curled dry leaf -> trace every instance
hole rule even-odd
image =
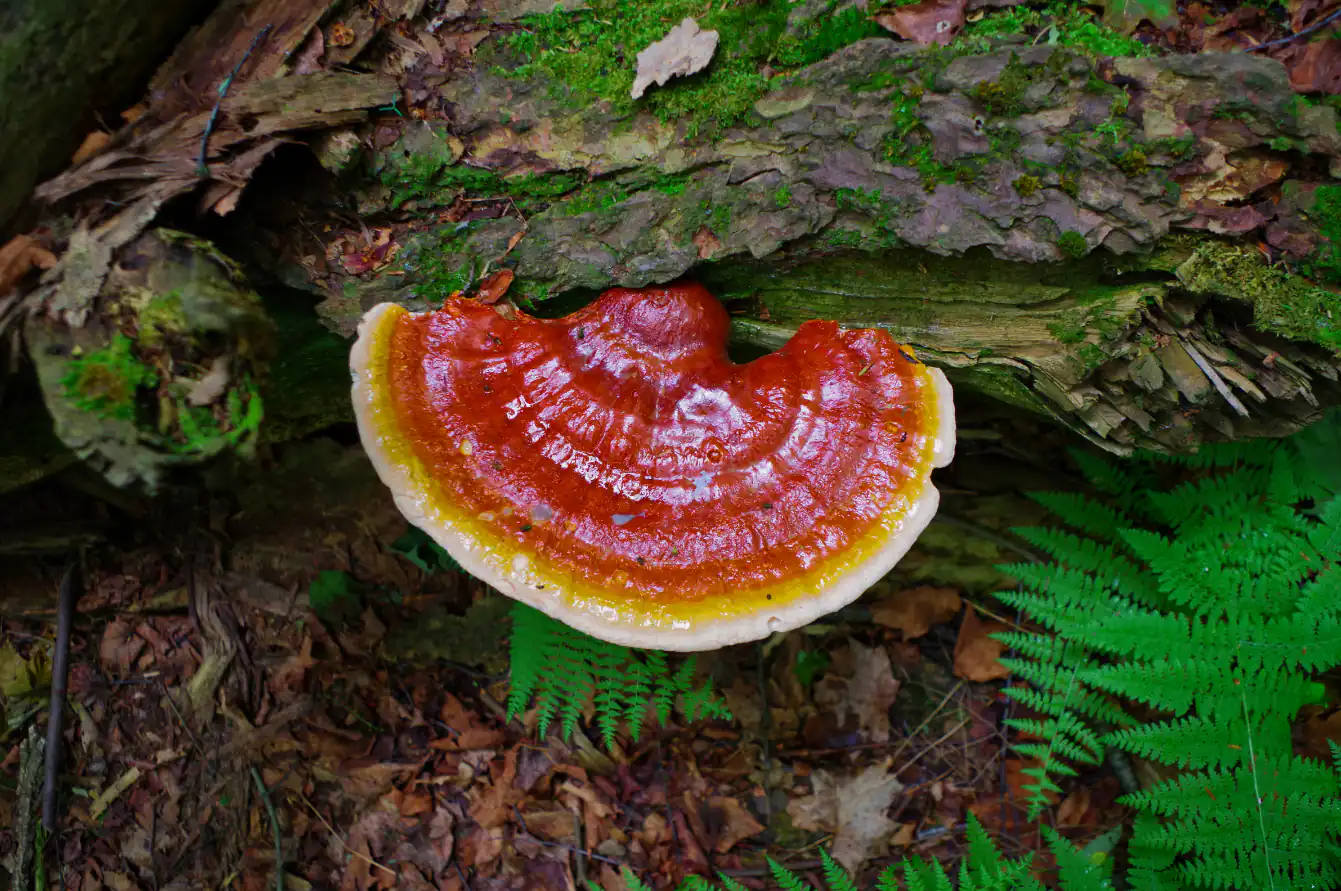
[[[720,828],[716,838],[715,849],[718,854],[725,854],[737,843],[764,831],[765,827],[735,798],[723,796],[713,796],[706,801],[707,806],[716,817]]]
[[[687,17],[671,30],[665,38],[650,45],[638,53],[636,75],[631,94],[632,98],[640,98],[651,84],[663,85],[672,77],[689,75],[703,69],[710,61],[718,44],[718,31],[702,31],[694,19]]]
[[[96,130],[88,133],[75,152],[71,159],[71,165],[79,165],[100,152],[111,140],[111,134],[100,130]]]
[[[489,305],[497,303],[507,292],[515,277],[514,272],[510,269],[504,268],[496,271],[488,276],[481,284],[478,289],[477,298],[480,302]]]
[[[114,677],[123,677],[129,674],[132,666],[146,647],[146,641],[135,632],[134,622],[118,617],[107,625],[99,646],[99,658],[106,672]]]
[[[26,235],[16,235],[0,249],[0,296],[4,295],[18,284],[33,268],[49,269],[56,265],[57,257],[40,245],[37,241]]]
[[[853,640],[849,645],[850,660],[853,667],[852,676],[844,681],[833,679],[831,675],[815,688],[815,704],[832,709],[841,722],[849,713],[854,714],[864,736],[871,742],[887,742],[891,735],[889,713],[900,688],[900,682],[894,677],[888,653],[883,647],[867,647]]]
[[[954,588],[920,586],[889,593],[871,604],[872,619],[878,624],[902,631],[904,640],[911,640],[925,635],[933,625],[950,621],[961,610],[962,600]]]
[[[693,237],[692,242],[697,247],[699,259],[710,259],[722,248],[722,241],[706,226],[701,226]]]
[[[923,46],[935,44],[948,45],[952,38],[964,27],[967,0],[925,0],[923,2],[901,7],[876,17],[877,23],[901,37]]]
[[[230,378],[230,360],[228,355],[214,358],[208,370],[199,380],[190,383],[187,390],[187,399],[190,405],[196,407],[203,407],[217,402],[226,392]]]
[[[1005,645],[988,635],[1008,630],[1006,625],[993,621],[985,622],[978,618],[976,610],[970,608],[965,613],[954,652],[954,675],[971,681],[984,682],[998,679],[1008,676],[1010,671],[998,660]]]
[[[887,816],[891,805],[903,787],[885,764],[874,764],[851,776],[837,778],[826,771],[816,770],[812,777],[813,794],[793,800],[787,807],[796,828],[835,832],[830,854],[849,872],[855,874],[862,863],[885,852],[888,840],[897,825]]]

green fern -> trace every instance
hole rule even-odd
[[[543,736],[557,720],[563,738],[570,737],[589,704],[594,707],[596,727],[606,748],[612,746],[621,724],[635,741],[640,737],[649,708],[664,726],[675,708],[690,721],[701,717],[731,719],[724,701],[713,691],[710,682],[695,686],[695,659],[689,656],[671,675],[666,654],[656,651],[639,651],[591,638],[520,603],[511,609],[513,631],[510,642],[511,683],[507,704],[508,719],[521,714],[533,703],[536,708],[538,733]]]
[[[1005,663],[1031,686],[1006,688],[1006,693],[1039,715],[1008,722],[1029,738],[1015,747],[1038,763],[1029,769],[1029,810],[1036,816],[1080,764],[1097,764],[1108,746],[1185,771],[1177,778],[1123,799],[1138,812],[1129,846],[1130,884],[1135,888],[1329,888],[1341,881],[1341,804],[1338,771],[1293,755],[1290,727],[1303,705],[1325,701],[1315,675],[1341,664],[1341,447],[1341,417],[1295,441],[1234,444],[1178,460],[1149,456],[1121,467],[1085,455],[1079,463],[1093,485],[1109,497],[1104,504],[1068,494],[1036,497],[1072,529],[1019,529],[1023,538],[1058,561],[1052,565],[1023,564],[1002,569],[1020,580],[1020,589],[996,595],[1045,628],[1045,633],[1009,632],[998,636],[1016,652]],[[1172,463],[1183,480],[1170,488],[1157,485]],[[1138,724],[1128,711],[1134,703],[1156,719]]]
[[[1032,856],[1015,859],[1006,859],[974,816],[969,814],[967,826],[967,851],[956,881],[952,880],[939,863],[915,857],[885,869],[876,879],[873,891],[1043,891],[1044,887],[1032,873]],[[1113,860],[1107,854],[1115,842],[1115,832],[1100,838],[1084,849],[1080,849],[1046,826],[1044,835],[1057,861],[1059,887],[1065,891],[1111,891]],[[860,891],[856,881],[824,850],[820,850],[824,891]],[[794,871],[768,857],[767,862],[773,888],[779,891],[818,891]],[[676,891],[745,891],[745,886],[729,877],[719,874],[716,882],[702,876],[690,876],[678,885]],[[626,867],[621,874],[629,891],[651,891],[650,887]],[[600,891],[600,887],[588,879],[587,891]]]

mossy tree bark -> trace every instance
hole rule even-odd
[[[1244,55],[1098,59],[1057,47],[1010,47],[961,55],[868,38],[770,85],[730,127],[715,126],[711,116],[667,117],[599,102],[576,105],[574,91],[535,67],[519,68],[506,40],[483,45],[472,68],[438,88],[451,121],[381,120],[369,178],[351,178],[363,225],[387,233],[379,252],[345,224],[300,240],[276,234],[265,260],[321,293],[323,317],[347,336],[370,305],[389,298],[422,309],[504,265],[517,274],[509,295],[523,306],[550,313],[607,286],[642,286],[689,274],[710,283],[736,314],[741,342],[775,348],[807,317],[886,327],[961,384],[1053,416],[1105,447],[1186,451],[1207,440],[1288,433],[1337,400],[1341,310],[1335,295],[1265,256],[1318,270],[1332,249],[1319,230],[1315,179],[1341,152],[1335,111],[1295,96],[1279,63]]]
[[[85,134],[97,125],[96,112],[111,116],[138,99],[138,90],[189,25],[215,4],[210,0],[173,0],[147,4],[138,0],[9,0],[0,6],[0,230],[4,229],[39,177],[52,175],[65,165]]]
[[[469,10],[434,40],[442,53],[395,59],[396,78],[381,69],[293,75],[287,65],[331,3],[252,1],[285,12],[287,25],[259,41],[255,15],[212,20],[229,52],[206,59],[216,81],[260,44],[221,110],[204,180],[194,154],[209,111],[155,105],[145,123],[117,135],[108,156],[42,187],[45,196],[108,208],[136,202],[103,231],[128,233],[103,251],[102,270],[171,196],[201,188],[210,201],[252,174],[281,131],[340,125],[311,141],[324,170],[306,195],[293,180],[254,185],[220,231],[226,251],[279,281],[315,292],[326,328],[348,337],[363,312],[384,299],[424,309],[503,266],[516,273],[508,298],[538,313],[564,312],[605,286],[639,287],[688,275],[703,279],[728,303],[742,351],[774,348],[809,317],[885,328],[962,386],[1054,418],[1106,448],[1187,451],[1211,440],[1291,432],[1340,400],[1341,306],[1333,292],[1304,277],[1340,271],[1326,174],[1341,163],[1341,137],[1334,108],[1295,96],[1279,63],[1247,55],[1103,58],[1072,49],[1014,41],[925,49],[868,34],[863,14],[854,37],[794,52],[788,73],[758,74],[765,56],[731,55],[727,38],[707,73],[658,88],[637,103],[607,90],[632,63],[631,48],[598,30],[618,26],[588,11],[584,45],[572,42],[564,12],[515,22],[535,5],[495,0],[484,22]],[[311,327],[300,337],[284,323],[277,371],[264,386],[268,430],[296,434],[341,413],[311,406],[348,405],[344,354]],[[69,275],[36,297],[53,325],[71,324]],[[759,8],[815,12],[829,1],[769,2]],[[112,304],[81,286],[73,303],[85,309]],[[184,43],[174,68],[191,70],[193,45]],[[572,58],[592,51],[593,81]],[[757,29],[729,5],[747,42]],[[422,3],[404,0],[404,21],[420,15]]]

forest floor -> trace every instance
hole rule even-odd
[[[626,865],[655,888],[696,873],[718,873],[763,888],[768,858],[816,875],[822,846],[868,874],[908,854],[954,861],[971,812],[1014,854],[1043,849],[1037,824],[1025,820],[1022,761],[1007,751],[1001,644],[986,635],[1011,623],[988,596],[967,600],[954,584],[885,583],[857,609],[771,640],[700,655],[697,666],[724,698],[734,719],[646,726],[636,743],[622,730],[607,749],[588,714],[566,740],[557,727],[538,738],[535,710],[508,722],[507,627],[482,584],[453,572],[425,571],[404,522],[357,445],[322,436],[277,447],[244,475],[236,490],[212,496],[197,529],[153,517],[122,545],[89,551],[86,584],[71,645],[70,702],[60,830],[47,844],[48,863],[65,888],[272,887],[275,859],[282,858],[286,887],[494,889],[624,888],[618,873]],[[6,788],[16,783],[24,726],[39,717],[49,683],[54,593],[63,565],[12,559],[4,565],[9,592],[35,606],[3,621],[0,674],[9,728],[3,764]],[[1123,821],[1117,778],[1101,770],[1080,779],[1045,819],[1082,844]],[[946,481],[949,520],[980,493]],[[925,544],[907,563],[934,577],[938,558]],[[983,561],[999,555],[992,532],[980,528]],[[0,793],[1,825],[12,826],[13,798]]]
[[[1015,624],[989,593],[1010,580],[991,566],[1028,556],[1006,529],[1040,519],[1020,490],[1068,485],[1057,436],[1038,436],[1039,422],[983,413],[966,433],[956,465],[937,479],[946,500],[939,520],[894,574],[852,610],[767,641],[700,655],[696,664],[732,711],[731,720],[649,722],[636,741],[625,730],[607,747],[588,712],[571,733],[538,734],[535,709],[508,720],[508,625],[482,583],[428,563],[347,425],[272,447],[218,488],[200,487],[152,503],[57,479],[5,497],[0,531],[51,525],[56,537],[97,518],[84,552],[84,588],[72,637],[58,831],[43,841],[39,887],[77,891],[204,888],[474,889],[623,889],[625,866],[655,888],[672,887],[687,875],[720,873],[748,888],[766,888],[769,857],[817,882],[824,849],[866,878],[907,855],[956,861],[972,813],[1011,855],[1037,851],[1040,873],[1049,867],[1038,823],[1025,818],[1026,763],[1010,752],[1003,645],[989,636]],[[46,728],[57,585],[68,564],[52,558],[7,556],[0,548],[0,714],[0,855],[10,856],[32,830],[16,819],[23,741]],[[1292,0],[1283,6],[1186,3],[1168,29],[1141,26],[1140,38],[1172,50],[1241,49],[1317,26],[1333,13],[1327,0]],[[1080,845],[1096,839],[1126,819],[1118,776],[1106,766],[1079,776],[1041,819]],[[1302,90],[1335,92],[1341,68],[1337,40],[1272,46]],[[345,249],[340,262],[389,260],[386,242],[365,229],[363,249]],[[1303,725],[1304,743],[1341,735],[1341,712]],[[428,30],[400,36],[408,54],[444,50]],[[1025,19],[1030,35],[1048,39],[1047,18]],[[470,32],[450,51],[468,55],[483,37]]]

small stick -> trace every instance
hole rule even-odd
[[[271,823],[275,853],[275,891],[284,891],[284,882],[282,844],[281,832],[275,809],[268,790],[258,770],[252,766],[250,772],[269,817]]]
[[[80,596],[82,583],[78,557],[67,570],[60,584],[58,599],[57,631],[53,661],[45,760],[45,768],[42,810],[42,825],[48,833],[55,833],[57,821],[57,796],[65,700],[68,682],[69,662],[69,645],[75,605]]]
[[[1272,47],[1287,43],[1318,30],[1322,28],[1341,17],[1341,8],[1302,30],[1282,38],[1248,48],[1245,52],[1257,52]]]
[[[398,878],[398,873],[386,866],[348,845],[326,818],[305,795],[299,792],[299,797],[348,853],[383,871],[394,878]]]
[[[202,135],[197,168],[197,175],[203,178],[209,176],[209,169],[207,163],[208,139],[212,135],[222,103],[226,97],[233,81],[260,42],[271,31],[272,25],[266,25],[256,35],[241,59],[217,89],[218,96],[208,119]]]

